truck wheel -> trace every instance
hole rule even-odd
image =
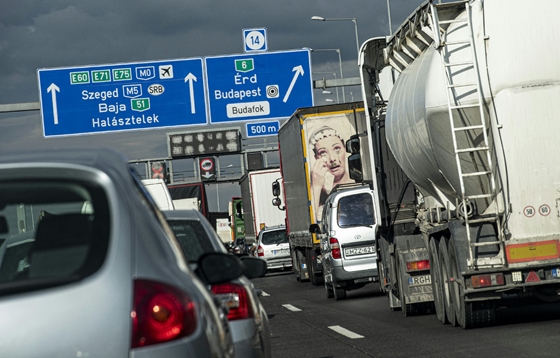
[[[299,277],[299,281],[302,282],[306,281],[307,279],[306,275],[307,271],[307,267],[303,268],[301,264],[305,264],[307,266],[306,258],[302,255],[304,254],[299,250],[297,250],[296,253],[298,267]]]
[[[439,251],[438,255],[440,266],[441,275],[442,281],[442,296],[446,314],[447,319],[452,326],[457,326],[456,314],[452,303],[452,299],[450,290],[449,275],[449,267],[450,269],[449,261],[449,257],[446,239],[442,238],[439,243]]]
[[[317,286],[319,286],[323,284],[324,282],[324,275],[323,277],[322,273],[315,273],[315,277],[317,281]]]
[[[460,285],[457,281],[461,279],[458,272],[457,259],[454,241],[452,237],[449,241],[448,248],[449,261],[448,262],[448,273],[451,280],[449,283],[449,292],[452,306],[457,318],[457,325],[459,325],[465,329],[466,327],[465,303],[464,296],[460,291]]]
[[[346,291],[344,288],[340,287],[335,287],[333,283],[333,287],[335,300],[339,301],[342,300],[346,299]]]
[[[381,260],[377,260],[378,273],[379,279],[379,286],[380,292],[385,293],[386,295],[387,291],[385,288],[384,283],[385,281],[383,272],[383,264]]]
[[[429,250],[430,260],[431,274],[432,286],[434,301],[433,303],[435,310],[436,315],[439,321],[443,324],[447,324],[448,322],[446,316],[444,303],[443,296],[443,291],[440,265],[437,247],[437,240],[432,236],[429,241]]]
[[[308,275],[312,284],[312,285],[317,286],[321,285],[321,281],[319,276],[317,276],[317,273],[314,266],[313,259],[315,257],[315,253],[310,249],[306,249],[306,260]]]
[[[463,305],[464,309],[461,310],[458,315],[458,319],[459,323],[463,329],[467,329],[477,327],[484,327],[494,325],[496,317],[495,312],[495,305],[493,301],[483,301],[481,302],[467,302]]]
[[[465,329],[488,326],[495,323],[495,313],[494,302],[489,301],[475,302],[465,302],[464,287],[465,286],[454,282],[450,284],[450,290],[452,294],[452,301],[457,317],[458,325]],[[450,241],[449,253],[451,270],[450,273],[454,280],[459,280],[458,260],[456,254],[454,241]]]
[[[300,281],[300,271],[299,269],[300,265],[298,264],[297,255],[297,250],[293,250],[292,252],[291,250],[292,264],[292,270],[293,270],[295,275],[296,281]]]

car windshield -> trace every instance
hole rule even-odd
[[[193,220],[174,220],[167,220],[177,239],[186,258],[188,263],[196,263],[202,254],[218,251],[213,246],[209,237],[203,226],[199,221]]]
[[[269,245],[275,244],[288,243],[288,238],[286,234],[286,230],[273,230],[275,231],[271,231],[263,232],[262,237],[262,244]]]
[[[375,222],[373,212],[373,204],[371,195],[367,193],[358,194],[344,197],[339,200],[338,207],[338,215],[337,219],[339,227],[360,226],[372,226]]]
[[[80,280],[98,270],[104,262],[109,241],[109,208],[105,192],[97,185],[89,183],[51,180],[47,181],[34,181],[0,182],[0,294],[28,291]]]

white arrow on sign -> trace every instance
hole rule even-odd
[[[210,173],[206,172],[208,173],[206,173],[203,175],[201,175],[207,179],[209,179],[213,177],[215,175]]]
[[[303,76],[304,72],[303,67],[300,65],[297,66],[292,69],[293,73],[295,70],[295,73],[290,85],[283,99],[283,102],[286,103],[289,97],[297,79],[299,75]]]
[[[195,114],[196,110],[195,109],[195,104],[193,86],[193,81],[197,82],[197,78],[191,73],[190,73],[184,78],[185,84],[188,80],[189,84],[190,97],[191,109],[191,113],[194,114]]]
[[[53,115],[54,119],[54,125],[58,124],[58,115],[56,97],[56,92],[60,92],[60,88],[53,83],[47,88],[47,92],[51,92],[52,96]]]

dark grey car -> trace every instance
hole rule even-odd
[[[238,279],[216,285],[212,285],[211,289],[229,308],[228,318],[235,349],[235,356],[239,358],[260,357],[271,357],[270,334],[267,315],[252,283],[247,277],[243,276]],[[197,269],[197,263],[202,254],[212,252],[227,253],[227,251],[220,238],[206,218],[197,210],[171,210],[163,212],[174,232],[193,270]],[[263,277],[266,271],[266,263],[261,259],[249,256],[240,256],[242,262],[246,265],[252,264],[256,265],[261,264]]]
[[[201,280],[190,270],[171,230],[123,156],[110,150],[73,150],[69,151],[46,151],[0,157],[0,356],[5,357],[225,357],[232,356],[233,346],[227,324]],[[231,255],[205,255],[200,265],[238,273],[214,278],[210,269],[207,276],[215,283],[241,276],[242,269],[237,259],[230,260]]]

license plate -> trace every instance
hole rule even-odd
[[[370,254],[375,253],[375,247],[373,246],[366,246],[366,247],[346,248],[344,250],[345,256],[352,256]]]
[[[272,254],[274,255],[281,254],[288,254],[288,249],[281,249],[279,250],[272,250]]]
[[[431,283],[431,275],[425,275],[421,276],[417,276],[409,277],[408,279],[409,287],[413,286],[426,285],[430,285]]]

